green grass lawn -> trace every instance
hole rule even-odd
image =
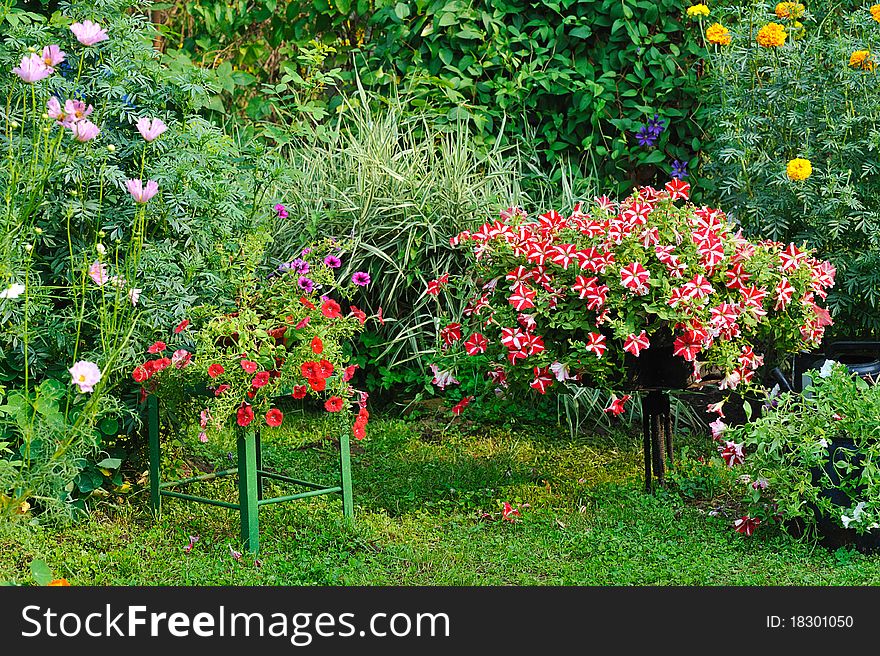
[[[91,517],[65,529],[34,528],[20,523],[0,527],[0,581],[30,582],[30,562],[39,558],[74,585],[711,585],[860,585],[880,583],[880,556],[865,556],[848,549],[831,552],[810,542],[800,542],[775,529],[760,530],[750,539],[732,532],[729,520],[714,518],[673,494],[645,495],[640,476],[641,454],[637,438],[620,432],[600,437],[572,439],[564,428],[554,426],[505,428],[473,425],[450,429],[426,421],[374,420],[368,441],[356,445],[353,460],[356,522],[352,528],[343,524],[339,497],[321,497],[262,507],[260,512],[262,545],[259,564],[248,553],[236,561],[229,548],[239,549],[237,516],[233,511],[166,498],[158,522],[147,512],[147,491],[139,488],[121,503],[112,495],[96,504]],[[298,477],[332,481],[338,450],[322,428],[294,419],[285,428],[263,434],[265,465]],[[231,444],[187,447],[190,462],[212,462],[226,468]],[[195,484],[195,492],[235,501],[231,479]],[[500,519],[504,500],[520,506],[522,518],[513,524]],[[191,534],[200,536],[189,555],[183,551]]]

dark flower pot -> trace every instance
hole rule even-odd
[[[822,469],[814,467],[811,471],[813,485],[823,486],[818,495],[828,500],[837,509],[833,517],[821,512],[816,506],[811,507],[816,516],[817,528],[821,543],[828,548],[835,549],[844,546],[853,546],[862,553],[874,553],[880,551],[880,530],[874,530],[859,534],[854,528],[845,528],[840,525],[839,517],[842,512],[852,507],[853,503],[845,492],[839,488],[841,477],[834,463],[849,461],[854,469],[852,476],[857,477],[861,475],[863,455],[850,437],[842,434],[834,438],[828,447],[829,459]]]
[[[635,357],[630,354],[626,354],[624,360],[627,376],[624,386],[626,390],[649,390],[653,389],[670,390],[677,390],[686,389],[691,381],[693,370],[692,365],[681,357],[673,355],[673,349],[672,345],[656,347],[652,345],[649,349],[642,352],[639,357]]]

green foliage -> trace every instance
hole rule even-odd
[[[373,30],[359,69],[366,85],[385,86],[399,81],[422,96],[421,102],[442,109],[450,122],[467,118],[486,142],[520,143],[534,150],[544,162],[554,163],[564,157],[580,164],[599,185],[621,194],[634,185],[666,180],[671,159],[691,160],[701,144],[696,116],[699,104],[696,66],[692,65],[701,48],[682,23],[683,12],[680,0],[556,0],[551,2],[524,0],[461,2],[457,0],[384,1],[369,21]],[[636,142],[635,131],[656,113],[671,123],[654,148],[642,148]]]
[[[778,506],[780,514],[787,519],[802,518],[811,526],[819,513],[841,526],[854,529],[860,533],[876,528],[880,519],[880,441],[878,437],[880,410],[880,387],[850,374],[845,365],[835,364],[827,370],[811,372],[812,385],[805,388],[803,396],[785,392],[773,400],[762,416],[738,428],[725,432],[724,439],[745,443],[747,451],[745,466],[755,480],[762,478],[770,483],[765,492]],[[851,446],[837,448],[831,464],[829,448],[835,440],[849,441]]]
[[[709,56],[710,142],[704,150],[704,174],[713,181],[720,205],[732,208],[747,234],[785,241],[805,242],[838,267],[837,284],[827,299],[840,335],[880,335],[880,157],[880,90],[875,72],[848,64],[853,51],[880,49],[880,26],[870,15],[867,5],[825,2],[808,3],[802,32],[793,31],[791,21],[777,19],[770,3],[737,3],[713,9],[713,16],[731,29],[732,45],[714,47]],[[772,20],[787,25],[791,33],[782,47],[764,48],[755,43],[756,30]],[[799,157],[811,160],[813,173],[806,181],[791,181],[786,174],[787,161]]]

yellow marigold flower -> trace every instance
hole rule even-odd
[[[799,40],[805,37],[806,31],[802,23],[798,21],[794,21],[790,28],[790,33],[795,40]]]
[[[880,4],[876,4],[871,6],[869,10],[872,16],[875,21],[880,22]]]
[[[70,586],[69,582],[64,577],[59,579],[54,579],[47,584],[47,586],[62,586],[60,587]]]
[[[760,29],[757,34],[756,39],[759,44],[764,47],[779,47],[784,45],[787,34],[784,27],[780,24],[771,22]]]
[[[853,52],[849,60],[849,66],[859,68],[860,66],[863,70],[874,71],[876,67],[876,63],[873,59],[869,50],[859,50]]]
[[[705,35],[707,40],[711,43],[719,45],[729,45],[731,42],[731,38],[728,29],[718,23],[715,23],[707,28]]]
[[[687,11],[687,15],[691,17],[700,17],[709,15],[710,11],[707,5],[700,3],[688,7]]]
[[[801,18],[804,14],[805,9],[804,5],[798,2],[793,2],[788,1],[778,3],[775,8],[775,13],[778,18],[783,19],[794,19]]]
[[[812,173],[812,168],[811,163],[808,159],[796,158],[788,162],[786,171],[789,178],[794,181],[802,181],[807,179]]]

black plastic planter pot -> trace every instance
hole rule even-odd
[[[815,468],[811,471],[813,484],[824,486],[820,492],[821,497],[829,500],[836,510],[836,517],[825,515],[813,506],[817,521],[817,528],[822,545],[833,550],[842,546],[853,546],[862,553],[880,553],[880,530],[875,530],[860,534],[853,528],[843,528],[840,524],[840,515],[852,507],[853,503],[848,495],[839,488],[840,476],[835,463],[849,462],[853,469],[853,477],[860,476],[862,455],[852,439],[843,434],[834,438],[828,447],[829,459],[823,469]]]

